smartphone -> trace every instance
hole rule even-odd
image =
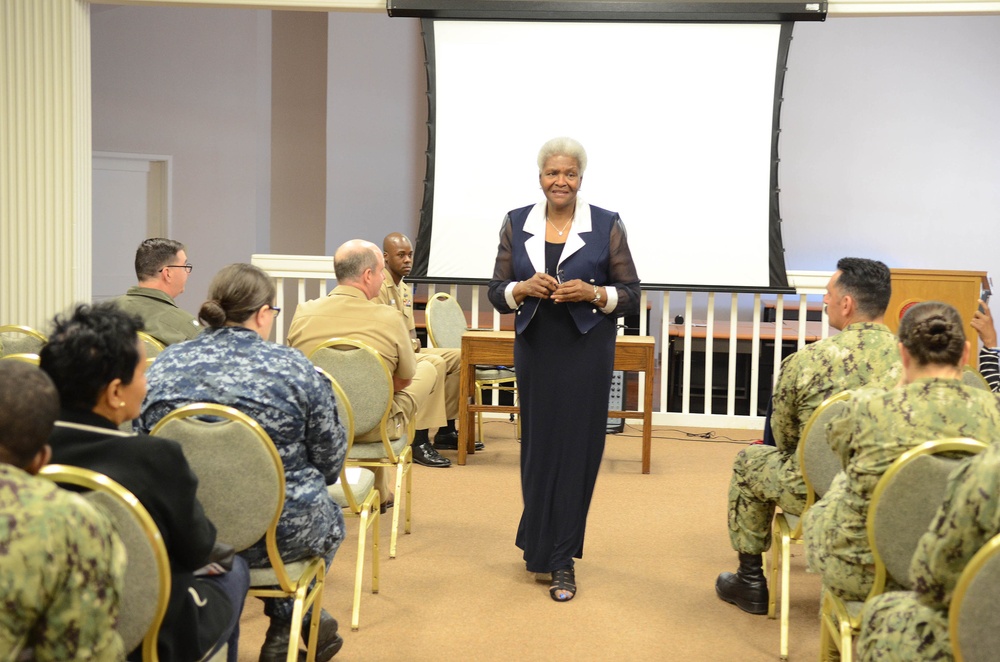
[[[982,290],[981,293],[980,298],[983,302],[988,304],[989,299],[991,295],[991,290]],[[983,305],[979,305],[978,308],[979,312],[985,313]]]

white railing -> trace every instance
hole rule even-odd
[[[642,291],[641,308],[648,314],[639,316],[638,334],[656,336],[660,380],[654,398],[654,425],[762,429],[768,394],[779,371],[783,350],[797,349],[811,341],[829,336],[826,310],[819,311],[820,321],[807,321],[810,314],[816,315],[831,272],[788,272],[789,282],[795,294],[740,292]],[[268,272],[277,282],[277,306],[282,309],[276,327],[276,341],[283,344],[287,327],[298,302],[326,295],[335,279],[332,256],[253,255],[251,262]],[[459,301],[465,310],[478,311],[478,328],[501,329],[502,317],[486,300],[485,285],[434,283],[424,285],[428,299],[436,291],[447,291]],[[718,355],[728,364],[724,376],[715,374]],[[773,317],[773,321],[765,320],[765,310]],[[639,400],[644,396],[640,379]],[[684,318],[680,323],[673,323],[677,316]]]

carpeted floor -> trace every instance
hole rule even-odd
[[[497,420],[486,424],[486,451],[470,456],[467,466],[442,469],[414,468],[413,533],[400,538],[397,559],[387,559],[391,517],[382,517],[380,594],[370,594],[370,583],[362,595],[360,631],[350,632],[350,615],[357,548],[357,519],[347,519],[349,536],[340,549],[328,575],[323,604],[340,622],[345,644],[335,660],[423,661],[442,660],[599,660],[769,661],[778,659],[779,621],[745,614],[715,597],[714,582],[718,572],[736,569],[736,555],[729,547],[726,524],[726,496],[732,459],[745,442],[760,435],[752,431],[719,431],[715,440],[684,435],[706,431],[654,429],[651,475],[641,475],[639,430],[629,427],[623,435],[610,435],[588,523],[585,557],[577,562],[577,598],[563,605],[550,600],[546,585],[534,582],[512,541],[520,513],[518,453],[513,424]],[[790,660],[813,660],[819,655],[819,577],[806,573],[802,546],[792,547]],[[267,623],[258,601],[250,599],[242,619],[240,661],[256,661]]]

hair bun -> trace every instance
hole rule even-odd
[[[199,311],[198,318],[206,325],[213,328],[224,326],[226,319],[226,313],[218,299],[211,299],[203,303]]]

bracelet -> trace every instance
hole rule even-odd
[[[599,304],[600,300],[600,295],[599,291],[598,286],[594,285],[594,298],[592,301],[593,304]]]

